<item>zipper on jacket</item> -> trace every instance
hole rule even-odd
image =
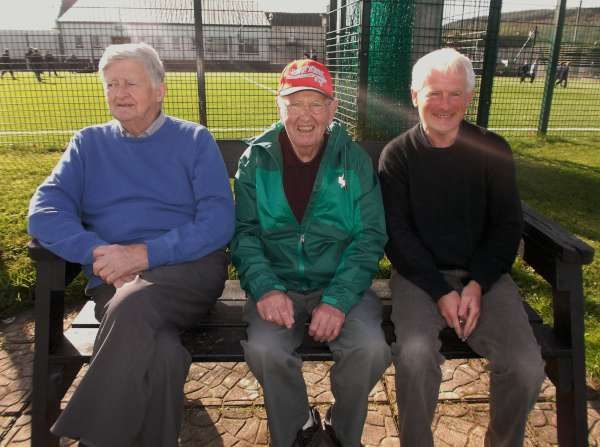
[[[305,273],[304,247],[305,237],[304,233],[303,233],[299,235],[298,246],[298,259],[299,271],[302,277],[304,277]]]

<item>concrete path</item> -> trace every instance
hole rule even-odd
[[[186,398],[185,417],[180,442],[181,446],[224,447],[266,446],[270,444],[261,389],[245,363],[193,364],[185,388]],[[443,382],[434,422],[435,445],[441,447],[471,447],[482,446],[489,415],[488,396],[489,378],[484,360],[457,360],[446,362],[443,367]],[[0,447],[9,446],[30,446],[30,406],[33,351],[33,327],[31,310],[10,321],[0,323]],[[393,368],[391,366],[371,394],[368,417],[363,434],[363,443],[367,446],[399,446],[395,416]],[[554,389],[550,382],[546,381],[528,421],[525,446],[557,446]],[[306,362],[304,372],[310,398],[323,415],[332,401],[329,383],[330,363]],[[589,440],[592,447],[600,445],[600,395],[590,388],[588,404]],[[62,445],[69,446],[75,443],[63,440]],[[70,397],[71,389],[65,397],[65,402]]]

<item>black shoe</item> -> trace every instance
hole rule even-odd
[[[320,415],[317,409],[312,406],[309,410],[311,416],[313,420],[313,425],[306,429],[302,429],[298,431],[297,435],[292,447],[300,447],[319,446],[319,438],[318,434],[322,431],[322,427]]]

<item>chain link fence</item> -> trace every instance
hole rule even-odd
[[[330,0],[326,13],[285,13],[260,10],[256,2],[245,0],[79,0],[58,18],[56,28],[49,31],[0,31],[0,145],[19,144],[63,147],[75,130],[110,119],[97,75],[97,63],[107,44],[146,41],[158,50],[166,65],[168,92],[164,106],[166,113],[206,124],[219,140],[253,137],[278,119],[274,99],[279,71],[293,58],[312,57],[326,62],[333,72],[340,105],[337,118],[345,123],[355,137],[363,139],[388,139],[411,126],[417,119],[410,97],[410,70],[417,57],[442,46],[453,46],[471,58],[478,76],[474,99],[467,118],[509,136],[533,135],[540,132],[552,135],[596,135],[600,129],[600,0],[570,0],[561,11],[561,0],[504,1],[498,17],[498,34],[493,34],[494,6],[500,0]]]
[[[107,45],[145,41],[158,51],[165,64],[168,91],[164,104],[165,113],[206,124],[218,139],[234,139],[252,137],[278,119],[274,99],[279,74],[289,60],[310,57],[324,61],[325,13],[291,13],[271,12],[259,9],[255,1],[243,0],[79,0],[58,18],[56,30],[35,32],[0,30],[0,49],[5,55],[0,61],[0,144],[30,144],[63,146],[74,132],[83,127],[110,120],[97,72],[98,61]]]
[[[328,55],[336,55],[331,66],[337,71],[336,78],[344,82],[344,105],[339,116],[359,139],[389,139],[416,123],[418,119],[410,101],[410,70],[417,58],[434,49],[446,46],[454,47],[472,60],[477,77],[473,101],[467,113],[467,119],[490,128],[506,136],[528,136],[542,134],[570,136],[595,135],[600,131],[600,2],[596,0],[561,1],[529,0],[525,2],[489,0],[378,0],[352,1],[331,1],[327,39]],[[361,83],[361,72],[367,80]],[[367,104],[361,104],[361,94]]]

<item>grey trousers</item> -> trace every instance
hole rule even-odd
[[[101,322],[89,368],[66,407],[51,429],[55,435],[77,439],[92,447],[128,447],[133,445],[147,447],[163,447],[176,446],[183,413],[183,388],[191,362],[190,355],[180,342],[179,333],[194,324],[198,318],[207,313],[222,292],[227,273],[228,255],[220,249],[194,262],[159,267],[142,273],[133,281],[118,289],[106,284],[93,289],[89,292],[96,303],[96,316]]]
[[[273,447],[290,447],[294,441],[297,433],[307,420],[309,412],[307,392],[301,369],[302,361],[295,351],[302,341],[305,334],[305,323],[320,300],[321,292],[306,295],[288,292],[294,304],[295,320],[294,328],[290,329],[262,320],[258,314],[253,300],[249,299],[244,311],[244,319],[249,323],[247,341],[242,342],[247,363],[263,388],[271,440]],[[369,393],[391,362],[391,355],[381,327],[381,302],[372,290],[367,290],[359,303],[350,310],[338,338],[329,343],[335,363],[331,371],[331,385],[335,402],[332,412],[332,425],[343,447],[359,446],[367,411]]]
[[[532,331],[517,288],[509,275],[504,274],[482,298],[480,317],[476,328],[467,341],[473,350],[489,360],[490,374],[490,421],[486,435],[486,446],[497,447],[522,446],[528,413],[535,403],[544,377],[544,365],[538,345]],[[395,326],[396,342],[392,347],[393,359],[396,370],[396,389],[401,443],[402,447],[422,447],[433,446],[431,427],[441,382],[440,364],[445,360],[439,352],[441,344],[438,336],[440,331],[447,326],[436,305],[427,293],[394,271],[391,279],[392,301],[392,320]],[[462,290],[462,279],[466,277],[466,271],[448,271],[445,276],[450,285],[458,291]]]

